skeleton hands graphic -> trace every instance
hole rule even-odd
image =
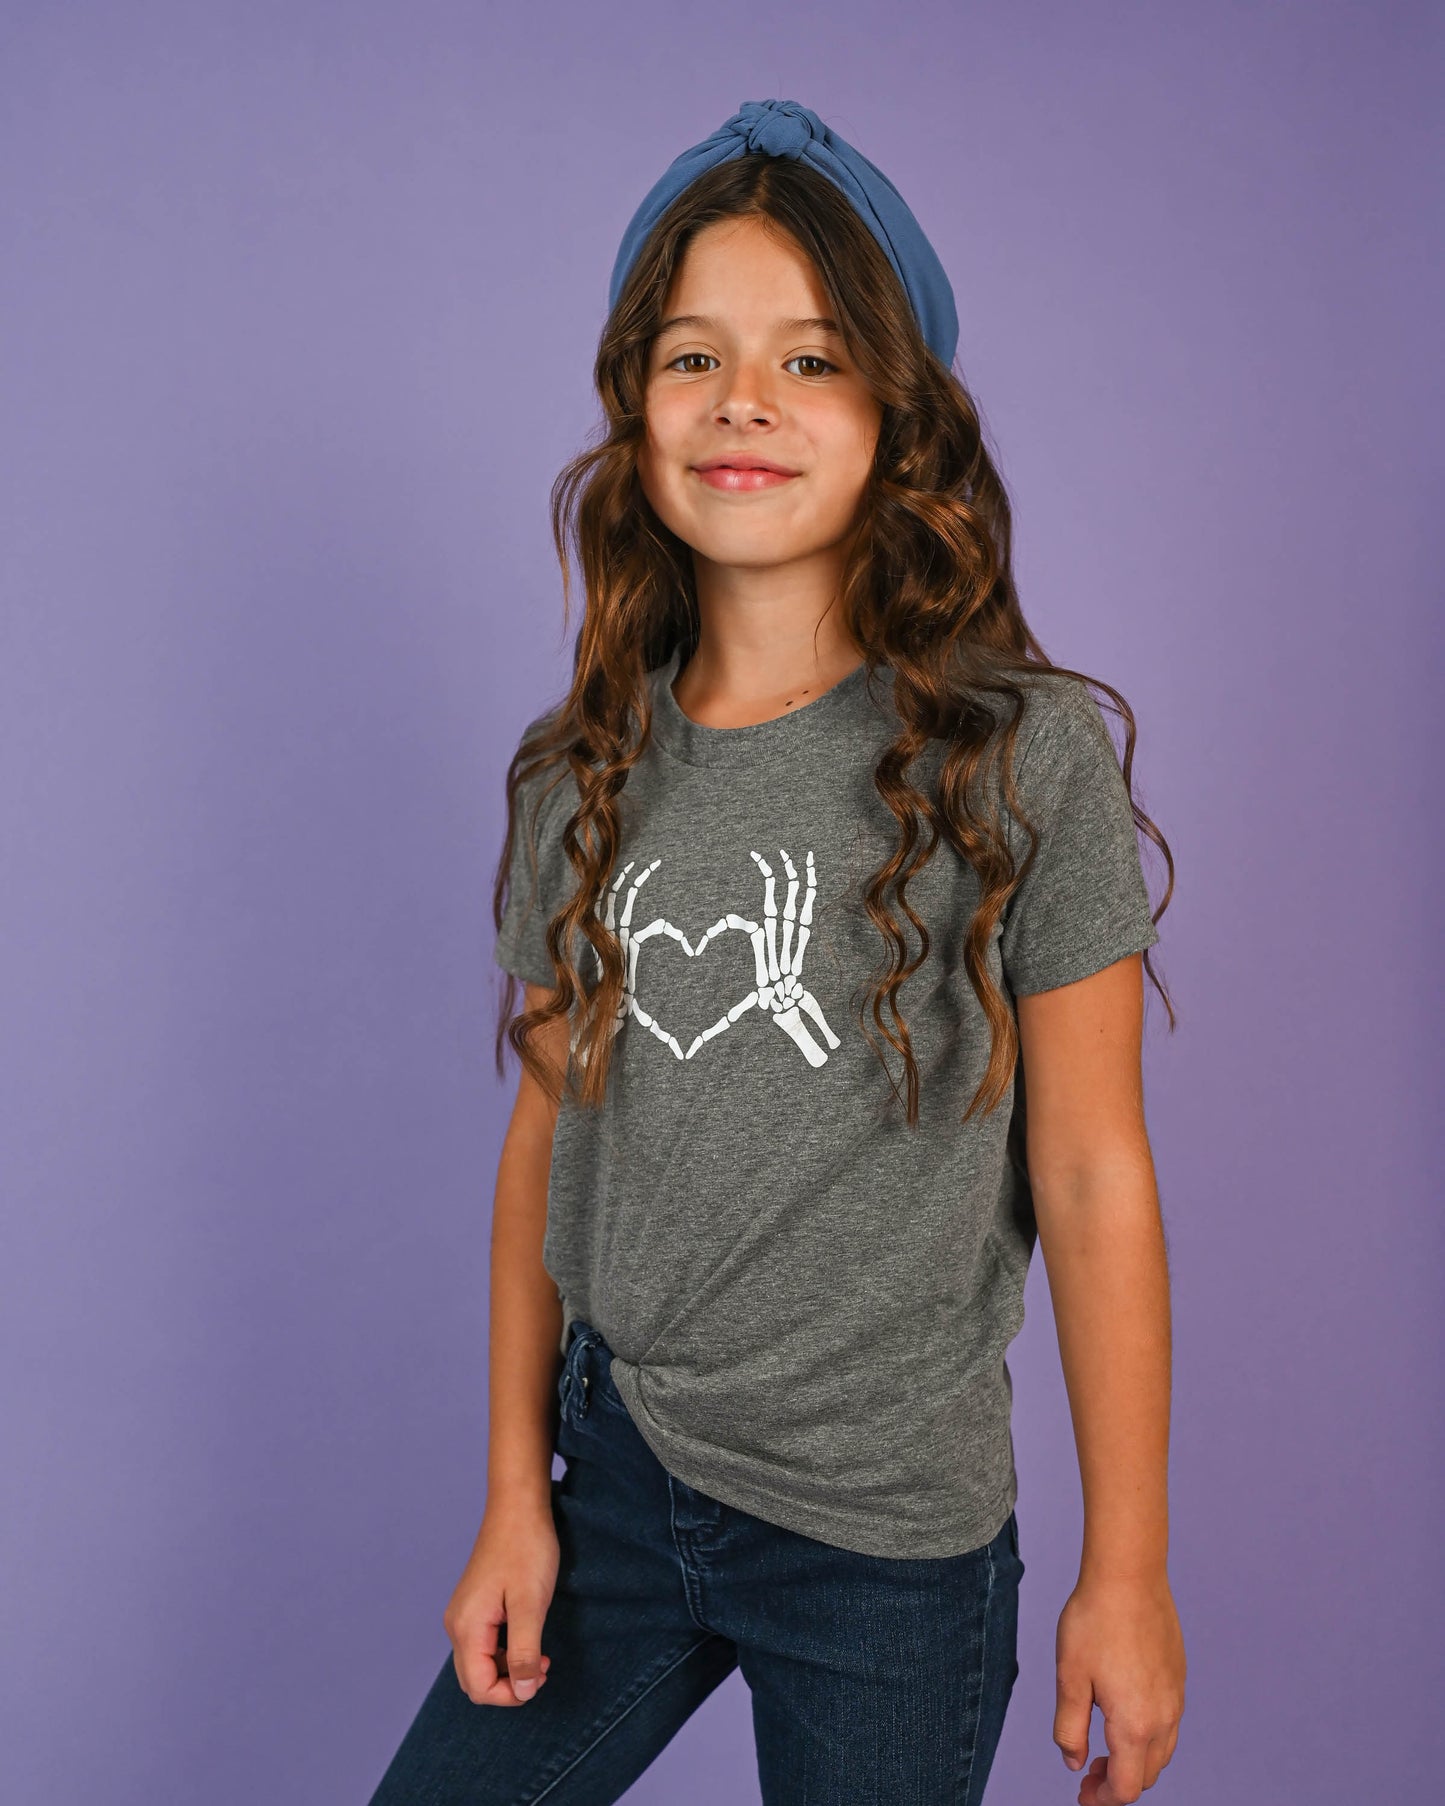
[[[757,851],[750,853],[765,878],[764,926],[743,923],[740,917],[729,916],[729,926],[742,926],[751,935],[756,963],[757,988],[747,999],[695,1042],[688,1057],[702,1041],[729,1025],[742,1011],[753,1005],[771,1013],[771,1018],[797,1045],[814,1068],[822,1065],[828,1059],[803,1018],[806,1013],[831,1050],[841,1043],[828,1024],[817,1001],[801,980],[803,957],[810,935],[817,880],[812,849],[806,854],[806,890],[801,915],[797,909],[798,876],[790,856],[779,849],[790,882],[783,917],[782,947],[777,947],[778,917],[773,869]],[[799,924],[795,944],[794,923]]]
[[[789,882],[786,902],[779,918],[774,870],[756,850],[751,854],[765,880],[763,918],[760,923],[731,912],[720,917],[693,945],[679,928],[660,916],[638,929],[631,925],[640,892],[662,860],[656,859],[628,883],[620,917],[616,914],[617,896],[637,861],[626,864],[607,891],[605,912],[598,906],[606,927],[618,938],[624,961],[624,990],[609,1033],[616,1035],[631,1015],[680,1059],[689,1059],[751,1009],[758,1008],[789,1036],[814,1068],[822,1066],[829,1056],[818,1036],[830,1051],[841,1045],[802,979],[803,957],[810,937],[816,878],[813,852],[806,854],[806,888],[801,912],[796,905],[800,879],[787,851],[779,849]],[[754,949],[756,988],[695,1037],[685,1051],[676,1036],[638,1001],[636,984],[639,960],[644,945],[659,934],[675,941],[691,959],[701,955],[711,940],[733,929],[748,934]],[[574,1028],[571,1047],[577,1052],[577,1033]],[[600,976],[601,959],[593,950]]]

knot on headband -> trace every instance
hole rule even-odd
[[[824,140],[828,131],[817,114],[792,100],[767,100],[759,102],[745,102],[723,129],[732,131],[745,139],[747,150],[777,157],[799,159],[812,139]]]
[[[804,161],[825,176],[845,195],[887,255],[906,292],[925,341],[945,365],[951,365],[957,345],[958,325],[953,290],[936,252],[904,200],[885,175],[811,111],[794,100],[748,101],[709,137],[678,156],[644,198],[626,229],[611,275],[608,308],[614,307],[645,240],[669,204],[708,168],[752,153]]]

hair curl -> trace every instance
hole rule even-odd
[[[593,375],[606,419],[595,443],[563,467],[551,489],[551,523],[563,580],[564,626],[570,615],[570,545],[579,559],[586,596],[568,695],[516,752],[506,774],[507,830],[493,888],[494,925],[502,927],[521,787],[555,767],[554,784],[572,773],[580,803],[562,828],[562,844],[579,884],[546,928],[556,987],[539,1010],[516,1009],[516,979],[508,974],[495,1051],[499,1075],[508,1043],[556,1102],[573,1082],[532,1045],[543,1024],[567,1015],[583,1107],[601,1106],[626,973],[620,947],[596,913],[620,849],[619,795],[651,732],[649,673],[681,645],[684,662],[698,643],[699,623],[691,549],[658,519],[637,478],[648,361],[672,279],[694,234],[714,221],[752,216],[789,235],[813,262],[857,367],[882,405],[881,430],[839,599],[845,622],[869,666],[890,666],[900,729],[875,766],[874,786],[900,825],[897,849],[867,880],[862,900],[884,943],[859,1025],[880,1058],[874,1028],[904,1060],[907,1123],[918,1121],[919,1071],[897,993],[928,956],[930,933],[908,899],[907,886],[943,840],[977,872],[981,896],[966,938],[963,963],[991,1030],[990,1060],[961,1121],[994,1109],[1006,1094],[1019,1052],[1015,1014],[986,967],[988,943],[1008,901],[1031,867],[1039,838],[1013,786],[1014,756],[1028,678],[1042,670],[1096,685],[1126,725],[1122,769],[1136,826],[1161,850],[1169,873],[1156,924],[1174,892],[1174,862],[1166,840],[1133,796],[1134,715],[1117,689],[1049,660],[1023,618],[1011,569],[1011,513],[1003,483],[986,448],[979,413],[963,382],[929,351],[892,265],[845,197],[824,177],[798,161],[752,154],[711,168],[677,198],[648,237],[600,337]],[[1016,867],[998,810],[980,804],[994,781],[1029,839],[1026,857]],[[943,754],[934,795],[910,782],[910,765],[937,742]],[[601,974],[587,987],[570,955],[579,935],[595,950]],[[1142,961],[1175,1026],[1175,1010],[1146,950]],[[912,958],[894,905],[919,937]]]

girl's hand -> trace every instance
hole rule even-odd
[[[444,1624],[454,1650],[454,1664],[462,1690],[475,1704],[509,1706],[525,1703],[545,1683],[551,1658],[541,1653],[542,1628],[555,1587],[560,1561],[559,1544],[549,1502],[537,1507],[506,1505],[487,1508],[471,1557],[444,1614]],[[499,1627],[507,1624],[507,1645],[499,1647]]]
[[[1098,1756],[1081,1782],[1078,1806],[1124,1806],[1153,1785],[1175,1750],[1183,1708],[1186,1664],[1181,1628],[1167,1577],[1161,1572],[1155,1580],[1082,1579],[1062,1609],[1056,1637],[1057,1704],[1053,1736],[1069,1767],[1079,1769],[1088,1758],[1091,1707],[1097,1703],[1102,1712],[1108,1757]]]

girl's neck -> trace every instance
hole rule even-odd
[[[849,551],[846,539],[775,566],[733,566],[707,559],[694,550],[693,565],[700,633],[699,644],[673,684],[672,694],[683,712],[702,725],[721,727],[748,726],[768,720],[811,702],[856,669],[863,655],[848,631],[838,601]]]
[[[701,725],[722,728],[743,727],[770,720],[812,702],[856,669],[863,657],[859,648],[838,628],[836,613],[831,613],[815,630],[810,622],[793,634],[780,624],[764,634],[746,626],[742,631],[709,633],[705,623],[699,645],[673,682],[672,693],[683,713]]]

